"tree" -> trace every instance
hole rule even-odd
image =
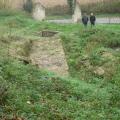
[[[73,8],[74,5],[73,4],[74,0],[67,0],[68,2],[70,14],[73,14],[74,9],[73,11],[74,6]]]
[[[27,0],[27,1],[24,5],[24,10],[28,11],[27,12],[31,13],[33,8],[33,4],[32,0]]]

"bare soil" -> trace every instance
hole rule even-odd
[[[51,38],[43,38],[42,40],[38,40],[33,42],[33,45],[30,56],[30,59],[33,64],[38,66],[39,68],[43,68],[51,71],[56,73],[60,75],[67,75],[68,73],[68,67],[65,56],[61,41],[60,39],[57,39],[53,37]]]

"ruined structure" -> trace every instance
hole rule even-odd
[[[61,1],[57,0],[32,0],[33,6],[33,10],[32,14],[34,19],[42,21],[40,20],[44,20],[46,15],[50,14],[54,14],[58,15],[60,14],[62,15],[68,13],[69,10],[68,5],[68,1],[66,0],[59,0]],[[95,3],[100,2],[106,1],[104,0],[76,0],[74,15],[72,16],[73,20],[74,24],[75,23],[81,20],[81,6],[83,5]],[[18,9],[23,9],[24,7],[24,6],[28,0],[0,0],[0,6],[2,5],[7,8]]]
[[[30,55],[29,57],[32,64],[35,65],[40,68],[54,72],[59,75],[65,76],[69,74],[68,69],[69,71],[69,69],[65,55],[61,40],[59,37],[59,35],[56,35],[52,34],[54,35],[50,34],[53,32],[54,34],[54,31],[43,31],[44,33],[43,37],[39,40],[33,41],[33,43]],[[50,37],[47,36],[51,35],[50,36]]]
[[[81,6],[83,5],[95,3],[99,2],[103,2],[105,0],[74,0],[75,4],[74,2],[75,6],[73,7],[75,7],[73,16],[72,17],[73,24],[74,23],[80,22],[82,17]]]
[[[38,3],[34,3],[33,14],[33,18],[36,20],[40,20],[40,21],[44,20],[46,16],[45,12],[45,8],[41,3],[37,2]]]
[[[80,21],[82,16],[81,14],[81,10],[80,5],[78,1],[76,1],[75,6],[74,15],[73,13],[72,19],[74,23],[76,23]]]
[[[65,9],[64,11],[65,6],[67,6],[67,0],[61,0],[61,2],[60,2],[57,0],[33,0],[33,7],[34,5],[33,10],[33,18],[37,20],[40,20],[41,21],[45,19],[46,14],[53,13],[58,14],[61,13],[59,12],[64,13]]]
[[[68,2],[67,4],[67,0],[31,0],[34,2],[32,3],[39,2],[40,3],[47,8],[52,8],[60,6],[63,8],[63,7],[67,6]],[[11,8],[22,9],[24,4],[25,4],[27,0],[0,0],[0,4],[3,4],[10,7]],[[77,0],[78,3],[82,5],[83,4],[87,4],[99,2],[108,1],[110,0]]]
[[[60,0],[62,1],[54,0],[33,0],[34,8],[37,7],[38,10],[38,6],[39,5],[35,6],[37,5],[35,4],[40,4],[42,5],[40,7],[40,5],[39,6],[40,8],[39,9],[40,9],[43,11],[44,8],[45,12],[45,15],[50,15],[48,14],[52,15],[50,14],[57,15],[68,13],[69,9],[68,10],[68,5],[67,0]],[[42,10],[41,7],[42,6],[44,7],[42,7]],[[37,11],[36,15],[38,13]]]

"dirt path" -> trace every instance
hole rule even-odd
[[[103,17],[105,18],[97,18],[96,23],[99,24],[110,24],[108,23],[113,24],[120,24],[120,17],[110,17],[112,18],[105,17],[107,18]],[[60,20],[48,20],[48,22],[56,23],[61,24],[66,24],[73,23],[72,20],[73,19],[62,19]]]
[[[37,65],[39,68],[43,68],[54,72],[60,75],[67,75],[68,73],[68,66],[66,61],[64,52],[60,39],[56,39],[51,37],[52,38],[44,38],[41,40],[35,41],[33,42],[33,46],[31,51],[32,51],[30,55],[30,58],[33,64]]]

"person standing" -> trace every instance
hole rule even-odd
[[[82,23],[83,23],[85,27],[87,27],[89,19],[86,13],[85,13],[82,18]]]
[[[95,26],[96,18],[94,14],[92,13],[91,12],[90,19],[91,27],[94,26]]]

